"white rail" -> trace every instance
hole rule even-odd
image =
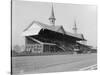
[[[91,70],[96,70],[97,68],[97,64],[90,66],[80,69],[80,71]]]

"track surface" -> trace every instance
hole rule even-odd
[[[80,54],[76,55],[72,54],[73,55],[59,55],[43,56],[30,56],[16,57],[12,57],[12,67],[13,75],[16,75],[21,73],[22,74],[27,74],[40,73],[55,72],[70,71],[78,71],[83,69],[83,68],[91,66],[97,64],[97,55],[95,54]]]

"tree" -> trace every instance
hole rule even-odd
[[[17,52],[21,52],[21,47],[19,45],[15,45],[13,49],[13,50]]]

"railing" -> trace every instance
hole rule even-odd
[[[72,54],[74,53],[67,51],[69,52],[50,52],[38,53],[34,53],[26,51],[24,51],[24,52],[12,54],[12,57],[16,57],[20,56],[18,57],[23,56],[43,56],[47,55],[45,56],[50,55],[64,55],[68,54]]]

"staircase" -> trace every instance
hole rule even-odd
[[[63,44],[56,44],[57,46],[58,47],[65,52],[66,51],[71,49]]]

